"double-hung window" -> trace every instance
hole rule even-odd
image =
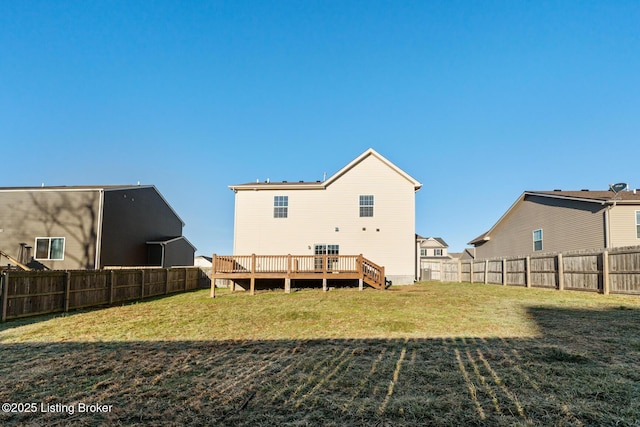
[[[538,229],[533,231],[533,247],[534,251],[542,251],[543,247],[543,233],[542,229]]]
[[[636,211],[636,228],[637,238],[639,238],[640,240],[640,211]]]
[[[373,217],[374,201],[374,195],[359,195],[359,217]]]
[[[274,218],[288,218],[288,196],[274,196]]]
[[[65,237],[36,237],[35,252],[35,260],[64,260],[64,255]]]

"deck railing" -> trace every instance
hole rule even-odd
[[[325,280],[332,278],[361,279],[367,284],[379,289],[384,289],[385,280],[384,268],[372,262],[360,255],[273,255],[243,255],[223,256],[214,254],[212,258],[212,277],[232,279],[251,279],[252,283],[257,278],[311,279],[316,278]]]

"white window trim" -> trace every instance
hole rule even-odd
[[[359,196],[359,217],[362,218],[369,218],[374,217],[375,201],[375,195],[371,194],[362,194],[360,195]],[[363,197],[369,198],[370,196],[371,204],[364,204],[363,201]],[[363,208],[367,208],[367,212],[368,212],[370,207],[371,215],[362,215],[363,211]]]
[[[544,235],[542,227],[541,229],[537,229],[533,230],[532,235],[532,239],[533,251],[536,252],[542,252],[544,247]],[[539,231],[540,233],[540,237],[539,242],[540,240],[540,246],[541,246],[539,250],[536,249],[536,244],[535,233]]]
[[[640,226],[639,218],[640,210],[636,210],[635,213],[636,232],[636,237],[639,241],[640,239],[640,234],[638,231],[638,226]]]
[[[288,218],[288,212],[289,202],[288,195],[282,195],[278,196],[274,196],[273,203],[273,218],[278,219],[284,219]],[[279,197],[283,203],[286,199],[286,205],[277,205]]]
[[[48,237],[42,236],[35,238],[34,249],[34,259],[40,261],[62,261],[65,259],[66,239],[67,238],[59,236],[57,237]],[[54,258],[56,259],[51,258],[51,243],[53,239],[62,239],[62,258]],[[48,253],[47,258],[37,258],[37,246],[38,240],[49,240]]]

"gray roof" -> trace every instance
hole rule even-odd
[[[623,191],[616,193],[609,190],[589,190],[569,191],[555,190],[553,191],[526,191],[525,194],[530,195],[536,195],[548,197],[574,199],[593,202],[621,201],[626,202],[640,202],[640,191],[633,190],[631,191]]]
[[[0,191],[13,191],[26,190],[30,191],[39,190],[97,190],[102,189],[106,190],[111,189],[125,189],[130,188],[153,187],[149,185],[130,185],[85,185],[63,186],[33,186],[11,187],[0,187]]]

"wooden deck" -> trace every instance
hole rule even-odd
[[[323,284],[323,290],[327,290],[327,279],[358,279],[361,291],[365,284],[376,289],[386,289],[384,268],[359,255],[244,255],[224,256],[213,254],[212,259],[211,281],[212,285],[211,296],[215,297],[215,279],[228,279],[232,281],[231,290],[234,290],[233,280],[250,280],[250,294],[255,294],[255,279],[284,279],[284,289],[286,293],[290,292],[292,279],[321,279]]]

